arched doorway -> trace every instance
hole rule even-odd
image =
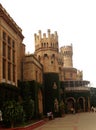
[[[39,88],[38,95],[38,107],[39,113],[43,113],[43,103],[42,100],[43,102],[42,97],[42,93],[40,89]]]
[[[72,97],[70,97],[66,99],[66,105],[67,113],[71,113],[73,108],[74,111],[75,109],[75,104],[76,100]]]
[[[78,107],[77,105],[78,112],[84,112],[85,110],[85,98],[83,97],[79,97],[77,101],[77,103]]]

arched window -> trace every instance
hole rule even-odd
[[[48,46],[48,41],[47,43],[47,48]]]
[[[46,54],[44,54],[44,57],[48,57],[48,55]]]
[[[55,54],[52,54],[51,58],[54,59],[55,59]]]
[[[41,43],[41,47],[43,47],[43,43]]]
[[[46,47],[46,43],[44,43],[44,47]]]
[[[38,57],[39,62],[41,59],[40,54]]]
[[[44,54],[44,58],[49,58],[48,55],[49,54]]]

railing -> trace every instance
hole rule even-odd
[[[90,91],[90,88],[88,87],[81,86],[79,87],[67,87],[66,86],[65,91]]]

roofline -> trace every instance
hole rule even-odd
[[[6,22],[15,32],[16,33],[22,38],[22,41],[24,37],[22,33],[22,30],[16,23],[12,18],[3,7],[0,3],[0,17],[2,17]]]

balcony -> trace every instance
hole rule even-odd
[[[85,86],[81,86],[79,87],[66,87],[65,90],[66,92],[73,91],[79,91],[77,92],[82,91],[90,91],[90,88]]]

